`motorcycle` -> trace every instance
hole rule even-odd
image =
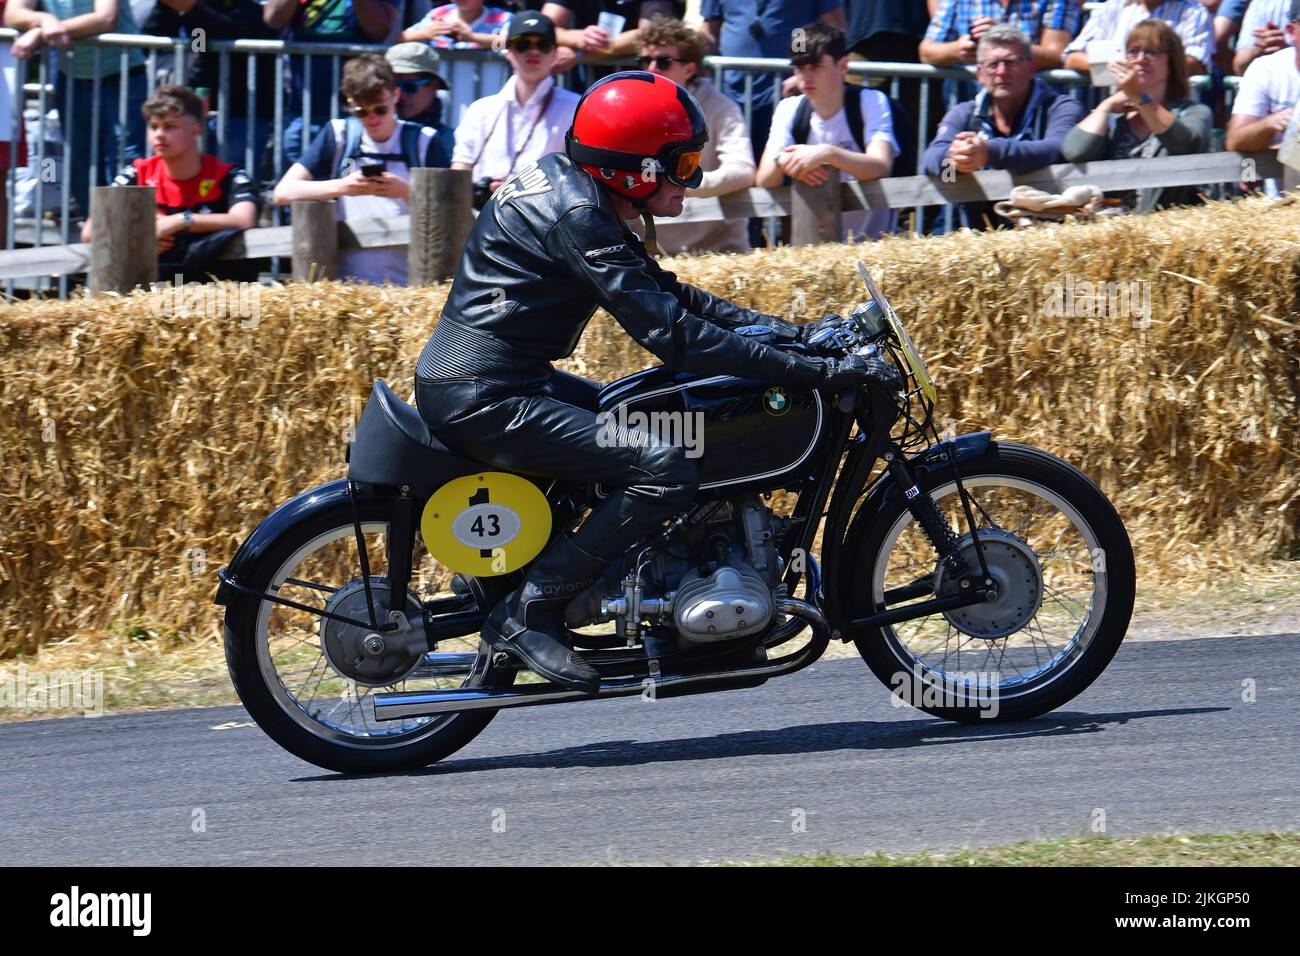
[[[304,760],[341,773],[394,771],[426,766],[464,748],[503,709],[638,695],[651,699],[755,687],[810,666],[836,641],[849,643],[898,700],[937,717],[960,722],[1025,720],[1058,708],[1088,687],[1108,665],[1126,633],[1135,596],[1135,565],[1126,528],[1109,500],[1083,472],[1051,454],[980,432],[941,437],[934,426],[935,385],[909,334],[861,262],[868,298],[842,323],[791,349],[883,356],[904,376],[898,393],[872,385],[831,395],[728,376],[646,369],[606,386],[598,397],[600,421],[618,422],[626,438],[652,424],[695,421],[703,441],[697,498],[566,607],[572,645],[602,674],[595,696],[547,682],[477,636],[488,611],[519,584],[529,561],[603,497],[600,486],[506,473],[460,457],[443,446],[414,409],[377,380],[349,445],[347,476],[304,492],[266,517],[218,574],[227,664],[238,695],[255,722],[278,744]]]

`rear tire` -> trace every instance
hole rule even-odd
[[[226,657],[231,677],[241,701],[260,728],[278,744],[300,758],[328,770],[346,773],[377,773],[421,768],[451,755],[473,740],[495,718],[496,710],[478,711],[418,719],[426,722],[406,734],[376,721],[372,738],[363,733],[348,734],[312,720],[309,704],[300,704],[283,680],[275,677],[275,666],[268,668],[270,615],[282,608],[272,602],[240,594],[227,606],[224,630]],[[304,548],[345,528],[348,536],[354,532],[351,508],[346,505],[309,517],[286,533],[272,546],[250,575],[241,582],[262,593],[271,589],[295,570],[284,567]],[[490,649],[480,639],[475,663],[462,686],[507,687],[514,682],[515,668],[493,668]],[[368,538],[389,524],[389,505],[385,500],[358,500],[359,516]],[[367,541],[373,581],[381,580],[383,555],[376,555]],[[312,618],[307,612],[286,612]],[[335,670],[330,681],[340,680]],[[302,601],[295,592],[290,599]]]
[[[895,693],[930,715],[961,722],[1024,720],[1052,711],[1077,696],[1104,671],[1126,634],[1135,597],[1135,569],[1129,537],[1118,514],[1100,489],[1077,468],[1043,451],[1011,443],[992,443],[983,455],[961,462],[962,481],[976,500],[1023,494],[1044,502],[1043,519],[1032,517],[1021,536],[1027,541],[1035,535],[1034,523],[1052,518],[1053,497],[1075,513],[1057,509],[1061,526],[1073,526],[1092,563],[1081,568],[1081,549],[1060,569],[1060,578],[1094,582],[1087,603],[1049,585],[1039,589],[1037,609],[1059,613],[1077,608],[1083,619],[1072,643],[1064,640],[1058,651],[1045,638],[1041,656],[1049,657],[1039,676],[1009,675],[1003,687],[1001,668],[1011,647],[1027,661],[1024,642],[1027,631],[1035,662],[1041,657],[1028,623],[1000,639],[970,636],[941,614],[884,627],[862,628],[852,636],[856,647],[875,675]],[[901,495],[895,494],[872,520],[861,540],[848,593],[850,617],[862,617],[884,607],[883,592],[905,583],[906,573],[887,581],[890,564],[920,532]],[[960,538],[967,521],[955,519],[958,500],[948,468],[916,476],[918,485],[933,495]],[[979,689],[985,672],[961,671],[961,640],[970,641],[988,664],[999,647],[997,681],[990,671],[987,687]],[[942,663],[919,649],[947,628]],[[1052,550],[1032,548],[1044,581],[1051,581]],[[928,627],[936,635],[910,641],[895,630],[907,632],[914,627],[922,635]],[[959,638],[957,668],[951,666],[950,643],[953,633]],[[1025,581],[1033,575],[1014,562],[1014,548],[1007,547],[1008,565],[1020,569]],[[993,521],[999,520],[996,504],[989,510]],[[982,531],[985,517],[976,509]]]

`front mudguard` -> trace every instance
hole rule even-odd
[[[350,500],[348,479],[339,479],[303,492],[280,506],[261,522],[240,547],[228,565],[219,572],[222,579],[214,598],[214,604],[225,606],[238,591],[229,582],[244,583],[271,547],[290,527],[321,512],[336,508]]]

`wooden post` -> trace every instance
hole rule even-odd
[[[1300,187],[1300,170],[1290,165],[1282,164],[1282,188],[1285,193]]]
[[[410,239],[408,247],[408,285],[434,284],[453,277],[457,270],[462,252],[474,220],[472,208],[473,190],[471,171],[421,167],[411,170],[410,225]]]
[[[158,254],[156,232],[155,188],[151,187],[93,187],[91,191],[91,213],[93,224],[89,276],[89,286],[92,293],[109,292],[126,293],[139,286],[147,287],[158,279]]]
[[[815,187],[795,180],[792,185],[791,214],[791,244],[796,246],[841,241],[843,236],[842,227],[842,214],[841,183],[838,170],[831,168],[827,182]]]
[[[292,227],[292,278],[302,282],[336,277],[338,261],[338,231],[336,201],[296,200],[291,205]]]

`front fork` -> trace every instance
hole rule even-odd
[[[919,486],[905,456],[897,445],[891,441],[882,455],[891,476],[910,511],[928,538],[946,572],[952,579],[961,581],[962,589],[969,587],[968,580],[977,571],[969,567],[961,552],[958,537],[930,494]],[[951,450],[945,450],[944,455],[948,460],[965,514],[979,564],[978,574],[986,589],[993,586],[968,495],[962,483],[955,456]]]

